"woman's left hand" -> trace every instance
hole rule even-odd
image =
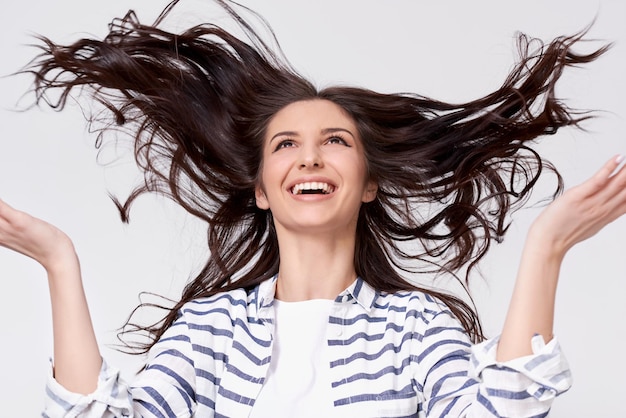
[[[608,224],[626,213],[626,169],[618,169],[623,157],[616,157],[609,161],[591,178],[578,186],[571,188],[553,202],[540,214],[531,227],[527,238],[519,268],[516,282],[508,312],[498,346],[497,361],[504,361],[532,354],[531,340],[534,335],[541,334],[546,342],[552,339],[556,291],[562,260],[568,250],[578,243],[594,235]]]
[[[539,235],[541,240],[562,256],[576,244],[593,236],[605,226],[626,213],[626,170],[619,166],[623,160],[623,156],[617,156],[609,161],[592,177],[583,183],[568,190],[548,206],[539,216],[532,225],[530,233]]]

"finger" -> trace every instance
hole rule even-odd
[[[15,212],[16,210],[4,201],[0,200],[0,219],[6,219],[10,218],[11,214]]]
[[[618,154],[620,155],[615,156],[613,160],[613,161],[617,166],[611,174],[611,178],[612,177],[619,174],[620,173],[625,171],[623,170],[626,160],[625,156],[622,154]]]
[[[621,177],[625,175],[626,171],[621,169],[623,165],[624,157],[623,155],[617,155],[606,162],[599,171],[598,171],[588,180],[580,185],[580,191],[584,195],[588,196],[596,194],[601,191],[617,177]]]
[[[4,220],[6,217],[8,212],[11,208],[9,205],[4,202],[5,201],[0,200],[0,220]]]
[[[624,155],[620,154],[615,156],[605,163],[601,169],[593,176],[601,179],[608,179],[616,176],[622,171],[624,159]]]
[[[605,188],[607,194],[612,195],[616,197],[623,196],[626,189],[626,169],[624,169],[624,158],[617,157],[613,162],[617,164],[609,176],[609,180],[608,184]]]
[[[1,199],[0,200],[0,214],[1,214],[6,211],[9,210],[13,209],[10,205]]]
[[[620,213],[620,217],[624,213],[626,213],[626,169],[622,169],[620,166],[620,172],[615,175],[611,180],[611,187],[607,188],[607,193],[610,197],[612,206]]]
[[[602,208],[606,215],[608,221],[611,222],[622,216],[626,213],[626,169],[623,169],[623,165],[619,165],[610,176],[608,184],[597,193],[595,205]]]

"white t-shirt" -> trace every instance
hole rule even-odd
[[[275,321],[273,350],[267,378],[252,409],[250,418],[283,417],[330,417],[334,413],[331,394],[330,361],[327,355],[326,329],[333,300],[317,299],[298,302],[274,301]]]

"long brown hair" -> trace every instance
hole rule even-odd
[[[443,300],[460,321],[474,342],[484,338],[475,309],[461,298],[443,292],[418,287],[407,279],[413,270],[457,275],[465,268],[466,276],[485,254],[493,240],[501,240],[507,229],[510,213],[525,203],[540,174],[546,170],[556,174],[559,192],[562,184],[558,172],[529,146],[533,140],[565,126],[578,124],[587,115],[573,112],[554,96],[554,87],[564,68],[592,61],[606,50],[606,46],[587,54],[575,54],[570,47],[582,39],[583,33],[541,44],[519,34],[519,61],[500,88],[489,95],[467,103],[450,104],[413,94],[383,94],[361,88],[337,86],[320,90],[293,69],[278,49],[270,47],[237,11],[237,3],[217,0],[246,35],[241,39],[212,23],[198,25],[176,34],[162,29],[162,22],[177,1],[171,3],[153,25],[142,25],[132,11],[111,24],[110,32],[103,40],[83,39],[65,47],[41,36],[41,53],[26,70],[34,75],[37,100],[62,110],[72,90],[80,88],[110,111],[101,132],[120,128],[134,137],[136,161],[146,178],[124,202],[116,201],[126,222],[131,204],[141,193],[154,192],[170,197],[190,213],[207,222],[208,257],[201,271],[188,283],[182,295],[160,323],[133,328],[149,332],[151,339],[140,351],[146,351],[174,321],[182,305],[193,299],[237,288],[251,288],[279,272],[278,244],[270,212],[255,207],[254,188],[258,178],[264,132],[269,121],[280,109],[293,102],[317,98],[329,100],[344,108],[355,120],[365,148],[370,177],[378,183],[378,198],[362,206],[358,222],[354,265],[358,275],[379,291],[422,290]],[[266,29],[272,30],[260,16],[253,14]]]

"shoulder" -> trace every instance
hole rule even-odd
[[[251,298],[255,297],[251,293],[242,288],[232,290],[218,293],[210,296],[194,299],[184,304],[180,310],[180,316],[183,317],[188,324],[203,324],[208,322],[213,323],[225,321],[230,322],[236,318],[246,318],[249,304],[254,302]]]
[[[380,292],[374,306],[379,308],[391,310],[418,310],[429,316],[437,315],[441,313],[450,312],[448,306],[439,298],[421,290],[405,290],[393,292]]]
[[[213,295],[205,297],[193,299],[185,304],[182,309],[190,309],[202,307],[226,307],[245,306],[247,305],[250,293],[241,287],[236,289],[217,293]]]
[[[469,337],[459,320],[443,300],[424,291],[414,290],[412,291],[401,291],[380,295],[379,300],[388,304],[387,322],[394,324],[395,329],[401,329],[406,335],[410,335],[411,352],[425,364],[435,363],[444,356],[453,353],[466,361],[468,357],[471,344]],[[431,360],[425,360],[427,356]]]
[[[376,299],[374,306],[380,312],[384,310],[388,319],[394,318],[395,321],[401,320],[406,323],[408,321],[418,328],[428,328],[443,323],[456,328],[458,325],[458,320],[444,301],[439,298],[424,291],[418,290],[407,290],[387,293],[383,292],[379,293]]]

